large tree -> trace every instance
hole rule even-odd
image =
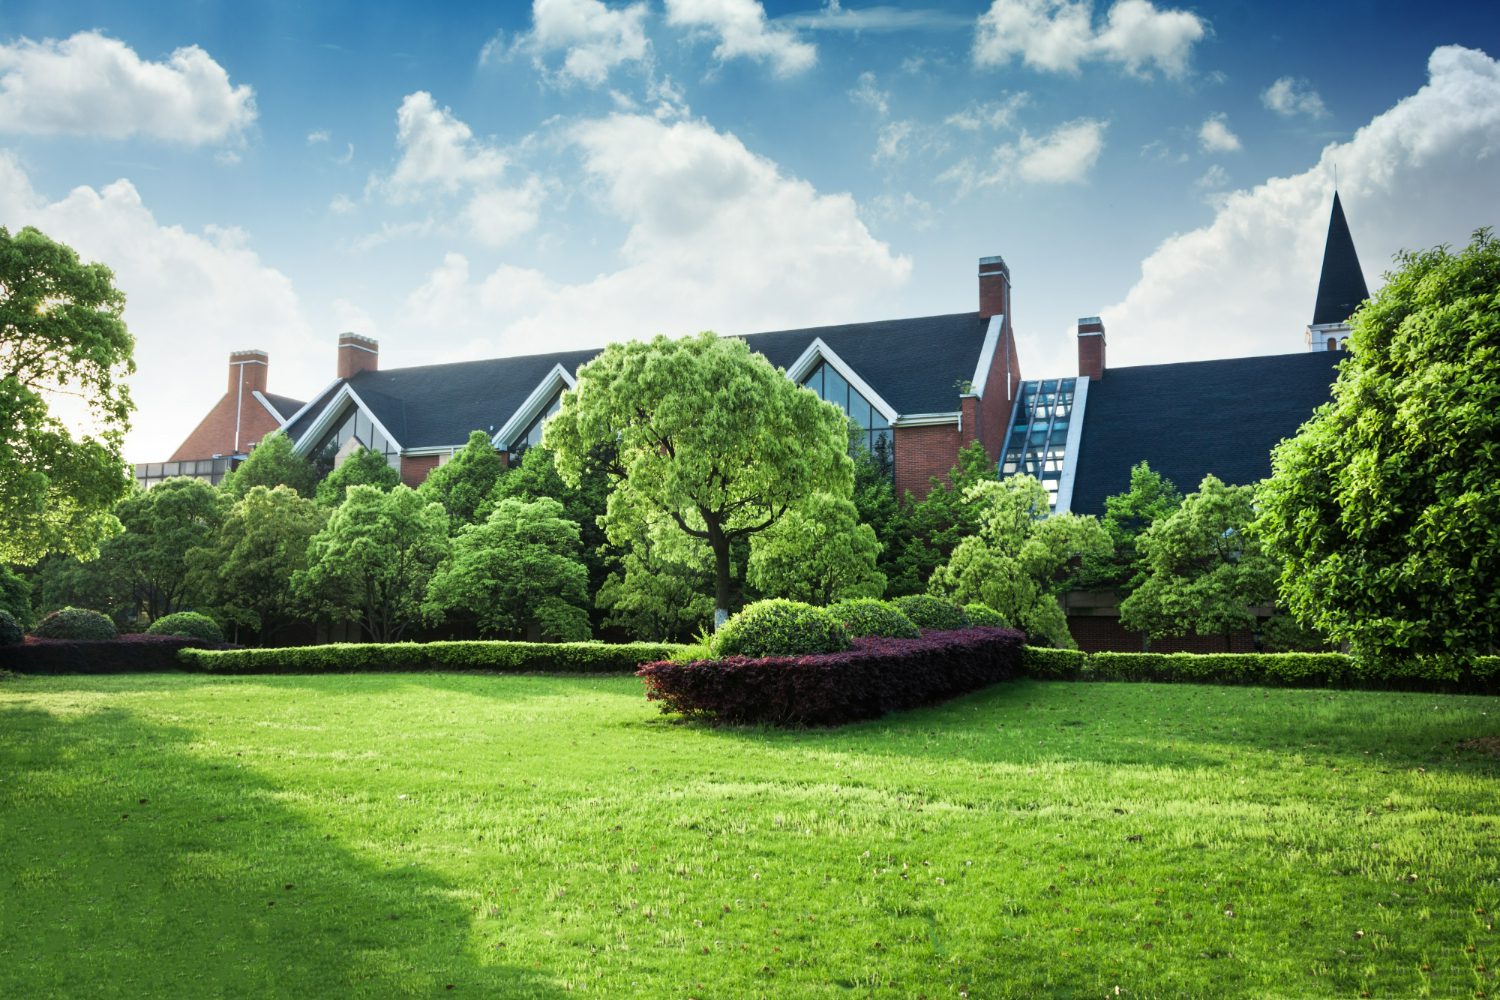
[[[345,501],[335,509],[327,524],[307,544],[307,568],[294,576],[293,591],[310,607],[337,620],[356,622],[370,639],[379,643],[399,640],[407,628],[421,620],[423,600],[434,571],[448,551],[448,517],[441,506],[402,484],[386,492],[373,485],[356,485],[348,488]]]
[[[476,512],[476,520],[483,521],[498,502],[512,498],[530,501],[545,498],[554,499],[563,505],[565,518],[579,524],[582,560],[589,571],[589,591],[594,594],[604,582],[615,559],[604,551],[607,540],[601,520],[606,511],[610,485],[601,461],[591,463],[576,485],[569,485],[558,475],[553,454],[543,446],[533,446],[526,449],[520,463],[504,472],[496,481],[489,498]]]
[[[131,479],[120,450],[133,405],[123,379],[134,371],[132,338],[123,322],[124,295],[114,286],[112,272],[102,264],[83,264],[75,251],[28,226],[14,234],[0,226],[0,561],[31,564],[51,552],[89,557],[117,527],[109,509],[129,488]]]
[[[419,488],[424,497],[442,505],[455,525],[474,524],[478,519],[478,511],[488,498],[505,469],[504,462],[487,434],[480,430],[474,430],[465,445],[446,462],[430,472]]]
[[[858,509],[850,499],[819,492],[796,506],[768,530],[752,538],[746,581],[765,596],[785,598],[823,606],[847,598],[883,596],[887,577],[876,568],[881,546],[873,529],[860,521]]]
[[[347,490],[352,486],[365,485],[373,486],[383,491],[389,491],[401,483],[400,475],[381,453],[362,447],[354,450],[315,487],[314,500],[322,507],[335,508],[344,502]]]
[[[273,488],[279,486],[289,487],[302,497],[312,497],[318,481],[318,472],[307,458],[296,453],[291,439],[282,431],[275,431],[265,436],[244,461],[222,481],[220,488],[229,496],[236,500],[243,498],[255,487]]]
[[[212,544],[223,521],[224,508],[221,495],[204,480],[182,477],[166,479],[149,490],[136,490],[117,504],[114,511],[124,531],[104,544],[99,560],[108,562],[131,584],[137,608],[153,619],[190,606],[194,597],[187,568],[187,556],[194,549]]]
[[[705,333],[675,341],[665,337],[612,345],[580,370],[577,387],[564,394],[561,409],[547,424],[543,441],[555,453],[559,474],[576,484],[605,447],[613,451],[607,469],[616,491],[644,502],[617,503],[613,495],[607,517],[634,516],[649,508],[670,518],[684,533],[706,545],[714,559],[716,618],[727,615],[732,599],[731,551],[736,542],[769,528],[792,507],[818,491],[848,497],[853,487],[844,413],[793,383],[741,340]]]
[[[1270,552],[1284,563],[1280,596],[1298,619],[1363,654],[1400,656],[1488,654],[1500,646],[1500,413],[1500,242],[1484,229],[1456,254],[1446,247],[1401,254],[1383,289],[1357,312],[1331,401],[1273,454],[1273,474],[1259,492],[1260,526]]]
[[[881,567],[888,577],[888,591],[892,596],[925,593],[933,573],[947,561],[961,540],[976,533],[979,526],[978,507],[966,499],[966,491],[975,484],[995,481],[998,477],[997,465],[988,456],[982,443],[976,440],[958,451],[958,463],[951,469],[947,478],[931,477],[928,495],[919,501],[908,492],[903,510],[891,524],[889,535],[880,535],[880,541],[888,547]]]
[[[1275,603],[1277,566],[1264,552],[1252,524],[1255,517],[1255,486],[1229,486],[1210,474],[1174,511],[1157,520],[1136,539],[1144,564],[1144,579],[1120,605],[1121,624],[1152,638],[1188,634],[1224,636],[1226,652],[1233,632],[1258,626],[1258,609]]]
[[[976,533],[959,541],[946,564],[934,571],[930,586],[932,592],[950,597],[962,604],[979,602],[1002,614],[1009,624],[1027,632],[1033,643],[1071,648],[1075,646],[1056,595],[1067,585],[1075,559],[1108,553],[1109,539],[1094,517],[1071,514],[1049,514],[1049,497],[1043,484],[1029,475],[1015,475],[999,481],[982,481],[969,486],[963,495],[978,525]]]
[[[1152,524],[1176,510],[1182,502],[1182,497],[1173,484],[1142,461],[1132,467],[1127,491],[1105,498],[1105,513],[1100,522],[1114,546],[1109,554],[1084,561],[1077,585],[1081,589],[1099,589],[1118,588],[1126,594],[1133,592],[1145,578],[1145,565],[1138,548],[1138,539]]]

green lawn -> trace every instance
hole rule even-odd
[[[445,995],[550,997],[585,991],[604,996],[1187,997],[1495,995],[1500,954],[1500,759],[1458,744],[1500,734],[1500,700],[1472,697],[1113,684],[1011,683],[939,708],[839,730],[794,733],[687,726],[658,715],[635,679],[394,675],[310,678],[151,676],[19,680],[0,683],[0,997]]]

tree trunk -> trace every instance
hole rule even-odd
[[[706,519],[706,526],[715,562],[715,607],[714,628],[716,632],[728,616],[731,597],[730,540],[715,521]]]

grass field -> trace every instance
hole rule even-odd
[[[680,725],[645,703],[636,679],[401,675],[222,679],[184,676],[27,679],[0,683],[0,997],[364,995],[763,997],[1192,997],[1496,995],[1500,952],[1500,759],[1460,743],[1500,735],[1500,700],[1470,697],[1114,684],[1011,683],[939,708],[839,730],[793,733]]]

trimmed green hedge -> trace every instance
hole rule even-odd
[[[153,621],[147,630],[147,634],[156,635],[173,635],[194,637],[213,645],[222,645],[225,640],[219,625],[210,617],[201,613],[192,611],[180,611],[163,616]]]
[[[711,638],[710,647],[715,658],[739,655],[756,657],[797,655],[838,652],[850,648],[850,637],[839,619],[825,610],[804,603],[781,599],[767,599],[749,605],[731,617]]]
[[[1106,652],[1087,654],[1076,651],[1025,647],[1021,666],[1025,675],[1042,679],[1175,682],[1318,688],[1363,688],[1500,694],[1500,656],[1480,657],[1468,662],[1431,660],[1362,662],[1342,653],[1195,654],[1181,653],[1162,654]]]
[[[428,643],[342,644],[302,647],[220,650],[184,649],[178,656],[187,671],[225,674],[282,674],[474,670],[504,672],[604,673],[633,673],[640,665],[669,658],[685,647],[666,643],[543,643],[492,641],[445,641]]]

